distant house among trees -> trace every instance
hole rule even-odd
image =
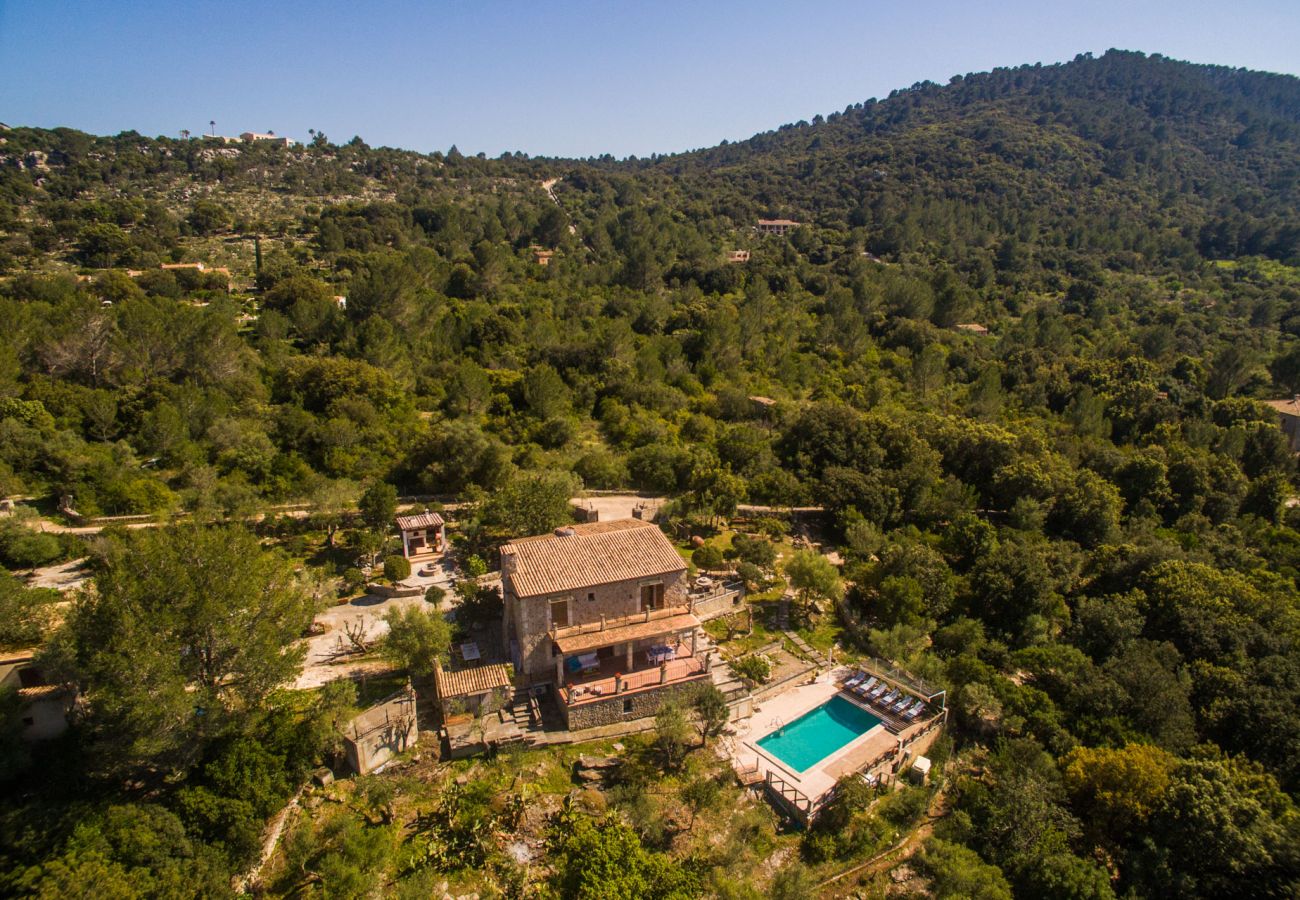
[[[955,326],[956,329],[979,335],[987,335],[990,333],[987,327],[978,323],[962,323]]]
[[[789,219],[759,219],[756,228],[761,233],[781,236],[800,226],[802,223]]]
[[[190,285],[194,287],[205,287],[209,289],[213,289],[218,286],[216,276],[224,277],[225,283],[224,288],[228,291],[230,287],[230,270],[226,267],[211,267],[202,262],[184,262],[180,263],[165,263],[160,265],[160,269],[178,272],[197,272],[208,276],[202,284]],[[127,272],[133,277],[138,277],[144,273],[138,272]]]
[[[1271,407],[1278,414],[1280,427],[1288,439],[1289,445],[1293,452],[1300,452],[1300,394],[1291,398],[1267,401],[1267,405]]]
[[[751,257],[750,251],[742,249],[728,251],[727,257],[727,263],[744,263],[749,261]]]
[[[0,653],[0,688],[15,689],[19,703],[23,738],[30,741],[56,737],[68,728],[67,715],[73,697],[63,685],[48,684],[40,670],[34,664],[34,650],[18,650]]]
[[[289,138],[276,135],[272,132],[265,133],[245,132],[240,134],[240,140],[246,143],[266,142],[278,144],[287,147],[296,145],[297,142]]]

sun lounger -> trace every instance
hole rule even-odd
[[[850,689],[859,684],[866,678],[865,674],[859,671],[846,678],[842,683],[842,687]]]
[[[878,705],[884,707],[888,707],[898,700],[900,693],[899,689],[895,689],[877,701]]]
[[[909,721],[917,717],[925,708],[925,701],[921,700],[917,700],[912,707],[907,710],[902,714],[903,718]]]
[[[901,712],[912,704],[913,698],[905,695],[902,699],[890,707],[891,711],[897,714]]]
[[[888,684],[883,682],[882,682],[870,691],[868,695],[870,699],[876,699],[883,695],[888,688]]]
[[[879,683],[878,679],[874,676],[871,676],[865,683],[860,686],[859,690],[865,693],[875,688]]]
[[[852,688],[852,692],[856,695],[864,699],[868,697],[869,693],[875,686],[875,680],[873,677],[870,681]]]

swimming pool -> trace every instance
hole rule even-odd
[[[759,740],[756,745],[801,774],[820,761],[880,724],[879,718],[839,695],[835,695],[831,699]]]

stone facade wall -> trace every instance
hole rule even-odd
[[[503,570],[503,582],[506,605],[507,630],[519,646],[519,670],[526,675],[539,676],[554,675],[556,661],[552,655],[549,631],[551,624],[551,599],[568,599],[569,625],[598,624],[603,614],[608,621],[640,613],[640,588],[642,584],[662,580],[664,584],[664,606],[683,606],[687,603],[685,573],[671,573],[661,578],[634,579],[583,588],[571,593],[541,597],[517,598],[510,589],[508,572]]]
[[[665,701],[674,696],[683,695],[694,689],[697,684],[708,681],[708,674],[693,680],[671,683],[661,687],[613,696],[605,700],[598,700],[571,706],[566,705],[561,698],[559,704],[569,730],[574,730],[607,725],[654,716]],[[625,701],[630,701],[630,711],[624,711]]]
[[[38,700],[23,708],[21,717],[24,725],[23,737],[28,740],[42,740],[56,737],[67,730],[66,701],[61,697],[57,698]]]

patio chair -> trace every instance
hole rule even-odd
[[[866,678],[865,673],[859,671],[852,674],[842,682],[842,687],[849,689],[851,689],[862,682]]]
[[[912,707],[905,711],[902,715],[904,719],[909,721],[917,717],[924,709],[926,705],[925,701],[921,700],[917,700]]]
[[[870,691],[868,697],[873,700],[882,696],[888,689],[888,683],[882,682]]]
[[[880,698],[877,702],[879,706],[887,708],[895,702],[896,702],[899,697],[901,692],[897,689],[895,689],[888,694]]]
[[[897,714],[901,712],[912,704],[913,698],[904,694],[902,699],[890,707],[891,711]]]

